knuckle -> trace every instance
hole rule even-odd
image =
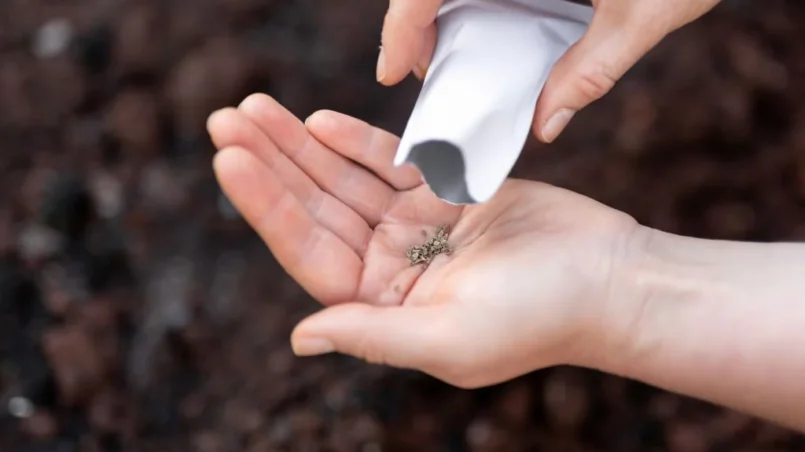
[[[389,364],[386,355],[382,350],[375,348],[367,348],[361,355],[366,362],[370,364],[381,366],[385,366]]]
[[[577,88],[585,97],[591,101],[599,99],[609,92],[613,87],[619,77],[615,73],[615,72],[602,63],[589,70],[583,71],[579,74],[577,81]]]
[[[384,366],[388,364],[388,356],[385,350],[381,347],[377,346],[376,342],[371,340],[371,338],[364,336],[357,344],[352,354],[370,364]]]

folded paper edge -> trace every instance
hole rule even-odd
[[[410,152],[402,164],[412,164],[417,168],[431,191],[441,199],[453,205],[479,204],[479,202],[470,195],[467,177],[466,164],[463,153],[459,147],[452,143],[442,140],[429,140],[412,145]]]

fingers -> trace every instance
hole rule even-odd
[[[273,170],[273,173],[315,220],[334,233],[351,247],[360,257],[364,252],[373,231],[364,219],[352,209],[331,195],[323,191],[298,167],[279,151],[276,145],[247,117],[240,111],[233,109],[224,109],[212,114],[208,121],[208,129],[216,148],[221,149],[235,146],[251,150],[260,161]]]
[[[422,181],[421,175],[414,167],[408,166],[394,167],[393,161],[399,142],[399,138],[392,134],[378,128],[373,127],[362,121],[336,112],[323,110],[315,113],[307,119],[306,124],[310,133],[326,146],[347,158],[356,162],[369,169],[394,188],[401,191],[408,190],[420,185]]]
[[[437,31],[436,24],[434,23],[425,29],[424,41],[423,46],[423,51],[418,61],[413,70],[414,74],[420,81],[424,81],[424,79],[430,66],[435,50],[437,39]]]
[[[379,223],[387,207],[393,199],[396,191],[369,172],[326,147],[308,133],[304,125],[291,113],[270,97],[262,94],[256,94],[249,97],[241,103],[239,109],[275,143],[281,152],[285,155],[320,187],[344,203],[360,215],[372,228]]]
[[[251,152],[239,147],[228,147],[218,152],[214,159],[214,170],[224,193],[266,243],[282,267],[312,296],[326,305],[343,302],[355,298],[363,263],[360,258],[346,243],[315,221],[293,194],[285,188],[276,175]]]
[[[442,351],[447,349],[449,329],[444,324],[446,306],[415,306],[381,307],[360,303],[346,303],[325,309],[303,320],[294,330],[291,337],[292,346],[296,355],[305,356],[336,352],[354,356],[372,363],[394,366],[394,367],[426,370],[434,367],[437,361],[445,361],[449,358]]]
[[[435,29],[433,25],[437,16],[443,0],[390,0],[390,7],[385,17],[382,35],[382,45],[377,68],[377,80],[385,85],[391,85],[401,82],[415,67],[422,75],[426,70],[435,45]]]
[[[534,133],[542,142],[550,143],[559,136],[576,112],[609,92],[614,85],[641,57],[664,37],[668,30],[667,21],[654,18],[654,13],[638,14],[632,11],[631,2],[601,2],[601,6],[597,11],[585,35],[563,55],[551,71],[537,105],[534,121]]]

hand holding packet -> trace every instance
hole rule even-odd
[[[394,161],[395,167],[407,163],[418,167],[431,190],[441,199],[452,204],[472,204],[485,202],[492,198],[510,173],[530,133],[535,106],[551,68],[570,46],[582,37],[592,18],[592,7],[567,0],[445,0],[437,18],[438,38],[436,49],[421,91],[403,135]]]

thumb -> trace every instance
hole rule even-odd
[[[436,306],[420,307],[404,306],[382,307],[359,303],[349,303],[329,307],[303,320],[292,332],[291,341],[294,353],[300,356],[316,355],[333,352],[338,352],[360,358],[372,363],[388,365],[401,368],[420,369],[427,367],[432,360],[438,359],[446,341],[442,340],[447,330],[438,326],[445,318],[442,307]]]
[[[620,6],[631,2],[599,2],[599,7],[585,35],[571,47],[557,62],[551,70],[536,108],[534,122],[534,133],[542,142],[550,143],[558,137],[575,113],[609,92],[614,85],[630,68],[668,33],[667,21],[656,17],[651,13],[644,14],[629,10],[629,6]]]
[[[390,5],[384,21],[382,36],[382,45],[377,67],[377,80],[386,85],[393,85],[401,81],[413,70],[416,76],[421,79],[430,63],[436,43],[436,31],[435,22],[443,0],[390,0]]]

